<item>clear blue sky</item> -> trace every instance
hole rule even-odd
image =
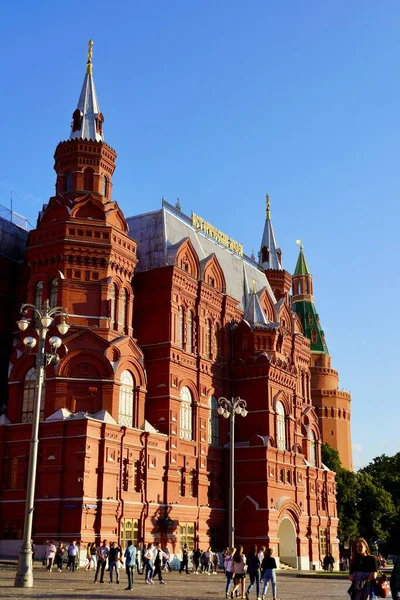
[[[15,209],[35,223],[38,210],[54,191],[53,153],[58,142],[68,137],[72,112],[76,106],[85,70],[87,39],[94,39],[94,75],[104,122],[105,140],[119,152],[114,182],[114,197],[127,215],[159,209],[162,195],[172,203],[179,195],[184,212],[194,211],[245,245],[245,252],[258,251],[263,228],[265,192],[271,195],[273,222],[286,269],[293,271],[297,255],[296,239],[301,238],[314,280],[316,303],[335,368],[341,373],[340,386],[352,392],[352,430],[356,468],[382,453],[391,454],[400,450],[398,366],[398,239],[399,215],[400,3],[396,0],[322,1],[204,0],[61,2],[23,2],[3,4],[0,25],[0,106],[2,137],[0,152],[0,204],[8,205],[12,188]]]

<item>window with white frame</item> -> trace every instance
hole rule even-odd
[[[24,382],[21,422],[32,422],[33,418],[34,405],[36,385],[36,369],[33,367],[27,371]],[[43,380],[40,404],[40,419],[43,419],[45,402],[45,380]]]
[[[39,281],[36,286],[35,291],[35,297],[34,302],[35,306],[39,308],[42,306],[43,300],[43,282]]]
[[[210,411],[209,418],[209,422],[208,441],[210,445],[217,446],[219,445],[219,421],[220,417],[217,411],[219,406],[216,396],[211,396],[209,400]]]
[[[309,462],[312,466],[316,466],[316,443],[315,434],[311,429],[308,436],[309,440]]]
[[[111,327],[114,328],[117,319],[116,316],[116,300],[118,292],[116,284],[112,284],[110,294],[110,309]]]
[[[192,395],[188,387],[183,386],[180,393],[181,402],[180,411],[180,438],[186,440],[193,440],[192,411]]]
[[[134,388],[134,383],[132,375],[129,371],[126,370],[122,372],[120,380],[121,382],[119,398],[119,410],[118,421],[120,425],[132,427],[133,419],[133,410]]]
[[[286,434],[285,411],[282,402],[278,401],[276,404],[276,417],[277,439],[277,445],[278,449],[282,450],[286,450]]]

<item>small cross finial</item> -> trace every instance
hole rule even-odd
[[[92,74],[92,61],[93,45],[93,41],[91,40],[89,40],[88,45],[87,64],[87,68],[86,73],[90,75]]]
[[[299,238],[297,241],[296,239],[296,245],[297,243],[300,247],[300,250],[304,249],[303,248],[302,242]]]
[[[266,219],[269,220],[270,220],[270,201],[269,194],[266,194],[266,198],[265,196],[266,202]]]

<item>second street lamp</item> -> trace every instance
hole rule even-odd
[[[235,538],[235,528],[234,505],[234,475],[235,453],[235,433],[234,428],[236,415],[246,417],[248,413],[246,401],[239,397],[233,398],[230,400],[224,397],[220,397],[218,400],[219,407],[217,413],[227,419],[230,418],[230,454],[229,483],[229,547],[233,549]]]
[[[38,336],[39,345],[36,355],[36,380],[33,413],[28,472],[23,539],[19,554],[18,567],[13,587],[29,588],[33,586],[32,553],[32,546],[31,542],[33,518],[38,446],[39,440],[38,438],[42,389],[46,365],[57,364],[60,359],[56,351],[63,343],[58,336],[51,336],[49,340],[51,352],[45,352],[45,343],[49,328],[53,323],[55,317],[61,317],[61,322],[56,326],[61,336],[68,332],[69,326],[66,322],[67,310],[62,307],[50,308],[48,300],[41,308],[37,307],[31,304],[23,304],[21,308],[22,318],[16,323],[21,331],[26,331],[31,324],[30,320],[25,317],[29,310],[33,315],[33,325]],[[29,350],[33,350],[38,342],[34,336],[26,336],[22,341]]]

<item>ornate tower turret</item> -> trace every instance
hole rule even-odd
[[[72,196],[89,192],[93,194],[100,195],[110,200],[112,196],[112,176],[115,170],[116,152],[104,142],[103,127],[104,118],[99,106],[92,71],[92,54],[93,42],[89,41],[88,56],[84,80],[77,107],[73,113],[69,140],[61,142],[57,147],[54,155],[55,161],[54,168],[57,174],[56,193]]]
[[[268,193],[266,196],[266,217],[260,250],[258,254],[259,263],[264,269],[268,280],[274,292],[277,301],[288,294],[291,286],[291,277],[289,273],[283,269],[282,262],[282,253],[277,244],[271,219],[270,204],[270,199]]]
[[[331,361],[324,335],[314,303],[312,276],[309,271],[300,240],[300,252],[292,279],[293,294],[292,299],[293,308],[300,318],[304,335],[310,340],[311,356],[311,390],[312,402],[318,413],[323,440],[339,452],[343,467],[352,470],[352,458],[350,424],[350,393],[338,390],[338,372],[331,368]]]

